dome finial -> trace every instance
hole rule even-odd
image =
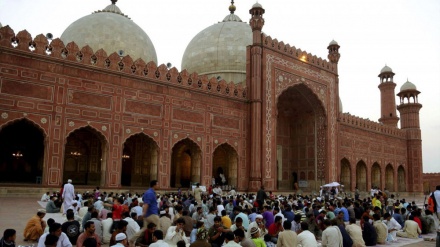
[[[231,14],[235,14],[234,13],[236,9],[235,4],[234,6],[234,2],[235,1],[231,0],[231,5],[229,6],[229,10]]]
[[[117,1],[118,0],[111,0],[112,4],[115,5]]]

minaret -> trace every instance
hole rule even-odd
[[[259,3],[255,3],[250,10],[251,18],[249,22],[253,35],[253,43],[247,51],[247,83],[249,92],[250,104],[250,112],[251,118],[250,125],[251,133],[250,164],[251,168],[250,171],[249,190],[258,190],[262,184],[264,186],[263,175],[263,154],[262,150],[263,146],[262,132],[263,120],[263,111],[262,102],[263,98],[262,73],[262,28],[264,25],[263,15],[265,11]]]
[[[339,58],[340,60],[340,55],[339,50],[340,46],[338,44],[335,40],[332,40],[329,44],[327,48],[328,50],[328,59],[333,63],[338,64]]]
[[[382,69],[378,77],[380,77],[380,83],[378,87],[381,93],[381,117],[378,121],[383,124],[391,126],[396,127],[399,120],[396,113],[395,93],[395,89],[396,85],[393,81],[393,77],[395,74],[393,73],[391,68],[385,65]]]
[[[423,170],[422,155],[422,145],[419,112],[422,107],[422,105],[418,103],[418,96],[419,92],[414,84],[408,81],[402,85],[398,94],[396,95],[400,97],[400,105],[396,108],[399,110],[401,118],[401,129],[406,130],[407,148],[407,163],[405,167],[405,173],[407,181],[407,191],[412,192],[423,192],[423,187],[422,174]]]

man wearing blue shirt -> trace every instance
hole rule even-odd
[[[147,229],[147,227],[149,223],[153,223],[157,226],[159,226],[159,216],[158,205],[155,191],[158,187],[158,181],[153,179],[150,183],[150,188],[144,193],[142,198],[143,204],[142,210],[143,222],[143,228],[138,231],[135,235],[131,237],[130,242],[130,244],[134,243],[138,237],[140,237]]]
[[[343,203],[341,209],[340,207],[340,212],[341,210],[344,214],[343,219],[344,222],[349,222],[349,214],[348,210],[345,206],[345,203]]]

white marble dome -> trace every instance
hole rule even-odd
[[[338,43],[334,40],[333,40],[329,43],[329,47],[331,45],[338,45]]]
[[[104,9],[83,17],[72,23],[62,34],[60,38],[66,44],[73,41],[78,45],[80,49],[87,44],[95,51],[103,48],[109,55],[114,52],[123,51],[123,56],[128,55],[134,60],[141,58],[147,63],[153,60],[157,65],[157,55],[153,44],[148,35],[138,25],[125,15],[121,11],[115,4],[111,4]]]
[[[227,82],[232,81],[237,84],[241,83],[245,83],[246,77],[246,46],[252,44],[252,34],[251,27],[234,14],[235,6],[231,5],[230,9],[232,13],[225,17],[223,21],[213,25],[203,30],[192,39],[185,50],[182,60],[182,70],[185,69],[190,73],[195,72],[201,75],[208,75],[209,78],[214,77],[223,79]]]
[[[417,90],[416,86],[414,86],[416,85],[407,80],[401,87],[400,90],[400,92],[408,90]]]
[[[385,65],[381,70],[380,74],[381,73],[388,72],[392,72],[392,70],[389,66]]]

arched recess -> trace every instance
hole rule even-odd
[[[351,170],[349,161],[345,158],[344,157],[341,161],[340,179],[340,183],[343,184],[346,190],[349,191],[351,190]]]
[[[371,186],[380,188],[381,189],[382,189],[381,178],[381,170],[380,165],[376,162],[375,162],[372,167],[371,176]]]
[[[394,191],[394,170],[391,164],[388,164],[385,171],[385,187],[390,191]]]
[[[0,183],[41,183],[42,181],[44,159],[45,147],[45,136],[44,131],[32,122],[27,119],[22,119],[10,122],[2,127],[0,130]]]
[[[235,149],[228,144],[224,143],[226,144],[219,145],[215,150],[213,154],[213,165],[212,176],[216,179],[216,183],[220,184],[221,180],[219,176],[222,171],[225,176],[226,180],[226,184],[235,187],[237,186],[238,164],[238,155]]]
[[[171,167],[171,176],[170,187],[184,187],[189,188],[191,185],[191,183],[200,183],[201,152],[200,147],[194,142],[191,139],[187,138],[182,140],[175,144],[172,150]]]
[[[70,133],[66,140],[64,156],[64,163],[63,180],[72,179],[76,185],[102,185],[102,181],[106,178],[103,171],[105,164],[103,160],[107,152],[107,142],[104,136],[99,132],[90,126],[86,126],[78,129]]]
[[[365,162],[362,160],[361,160],[357,163],[356,170],[356,185],[360,191],[367,191],[367,171]]]
[[[159,153],[159,147],[155,141],[144,133],[142,133],[133,135],[126,140],[123,147],[121,178],[121,186],[137,186],[148,187],[151,180],[158,180],[157,172],[158,166],[157,168]]]
[[[306,84],[297,84],[286,89],[281,93],[277,99],[276,147],[277,153],[277,182],[279,190],[288,190],[295,189],[295,179],[291,174],[308,174],[312,171],[315,175],[314,179],[310,179],[305,175],[298,179],[304,181],[296,181],[299,185],[309,187],[301,189],[315,189],[325,182],[326,134],[325,122],[326,122],[325,110],[320,100]]]
[[[406,186],[405,171],[403,167],[404,166],[399,166],[398,171],[397,178],[398,176],[398,191],[401,192],[406,192]]]

